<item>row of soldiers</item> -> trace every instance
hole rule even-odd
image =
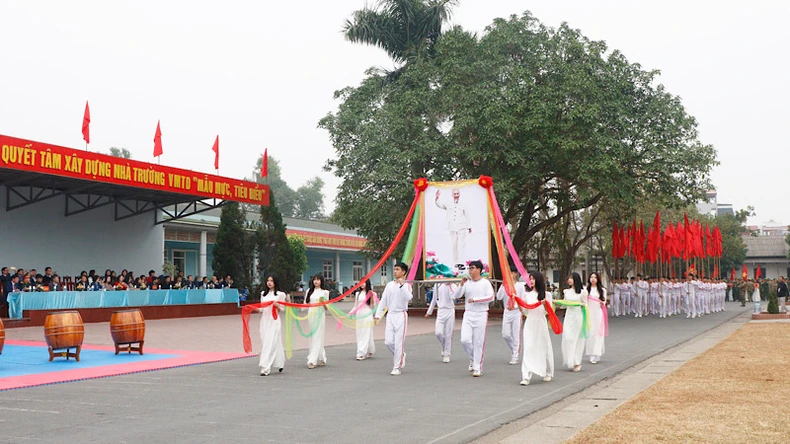
[[[649,277],[644,279],[640,273],[635,277],[619,279],[615,279],[609,285],[608,291],[612,296],[609,302],[609,315],[615,317],[632,315],[637,318],[654,315],[664,318],[685,313],[687,318],[694,318],[723,311],[728,287],[726,281],[706,278],[698,278],[689,272],[685,281],[665,277],[661,278]]]

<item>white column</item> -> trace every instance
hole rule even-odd
[[[334,279],[337,284],[338,282],[338,290],[341,294],[342,292],[342,288],[340,285],[341,281],[340,280],[341,275],[340,272],[340,267],[341,265],[340,260],[340,256],[339,252],[335,252],[335,269],[333,270],[334,274]]]
[[[367,274],[371,271],[371,260],[368,258],[366,262],[366,270],[364,274],[366,275]],[[373,282],[371,277],[371,283]]]
[[[199,260],[199,273],[201,277],[205,277],[207,272],[207,231],[201,231],[200,239]]]

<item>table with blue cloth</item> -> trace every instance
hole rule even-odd
[[[97,291],[28,292],[12,292],[8,294],[9,317],[15,319],[22,319],[24,310],[55,310],[124,307],[158,306],[194,304],[239,303],[239,294],[237,289],[223,289],[158,290]]]

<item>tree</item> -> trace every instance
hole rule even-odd
[[[286,235],[286,227],[282,220],[282,216],[276,205],[276,196],[270,195],[270,206],[260,206],[260,221],[255,234],[259,261],[258,270],[262,278],[261,282],[265,284],[265,277],[269,274],[274,274],[277,278],[282,290],[287,291],[293,290],[297,281],[301,278],[303,263],[301,259],[295,256],[294,251]]]
[[[231,275],[239,288],[249,288],[252,281],[253,263],[255,245],[250,226],[247,221],[245,213],[237,202],[229,202],[223,205],[220,220],[220,224],[217,230],[216,239],[212,252],[213,256],[212,265],[215,275],[221,277]]]
[[[592,211],[597,204],[626,210],[647,199],[661,206],[674,207],[698,201],[710,187],[709,172],[717,164],[715,149],[698,141],[696,120],[687,114],[680,101],[655,82],[658,72],[642,70],[617,51],[608,51],[604,42],[592,41],[565,24],[556,29],[543,26],[527,12],[522,16],[495,20],[480,39],[458,27],[447,32],[434,44],[435,57],[414,59],[396,81],[388,82],[371,70],[358,88],[346,88],[336,93],[340,109],[321,120],[319,126],[329,132],[336,154],[325,167],[342,179],[333,219],[346,228],[357,228],[374,251],[384,251],[397,230],[400,218],[381,215],[404,215],[413,196],[411,181],[420,176],[436,181],[492,176],[505,220],[511,224],[514,245],[520,253],[532,246],[534,237],[582,209]]]
[[[110,147],[109,152],[110,150],[109,155],[116,157],[127,159],[131,159],[132,158],[131,153],[128,149],[124,148]]]
[[[441,32],[442,25],[450,16],[452,6],[457,5],[457,0],[379,0],[377,8],[365,8],[354,12],[351,19],[346,21],[343,30],[346,39],[352,42],[377,46],[384,50],[395,63],[404,65],[392,73],[391,78],[397,77],[406,65],[427,53],[432,55],[434,46]]]
[[[273,197],[277,200],[281,216],[306,219],[325,219],[322,189],[325,183],[316,175],[295,191],[282,179],[280,163],[276,158],[268,156],[268,177],[261,177],[262,157],[257,160],[252,176],[255,182],[269,185]],[[247,210],[253,210],[253,205],[248,205]]]
[[[288,240],[293,257],[293,262],[294,274],[301,276],[308,268],[307,256],[306,255],[307,251],[305,243],[303,238],[298,236],[290,236]]]
[[[748,217],[755,215],[753,206],[750,206],[746,209],[740,210],[733,215],[727,214],[718,215],[710,219],[712,226],[718,226],[722,234],[722,257],[720,261],[720,273],[725,274],[729,277],[729,270],[735,267],[737,276],[737,271],[745,261],[747,250],[743,235],[747,231],[746,224]]]

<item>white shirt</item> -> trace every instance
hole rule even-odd
[[[384,290],[377,310],[374,318],[380,318],[382,315],[385,308],[391,313],[404,312],[408,310],[408,303],[413,299],[412,286],[409,282],[404,282],[404,284],[399,284],[395,281],[391,281],[386,286]]]
[[[470,279],[460,286],[454,295],[454,299],[465,295],[465,310],[472,312],[484,312],[489,310],[489,304],[494,300],[494,294],[493,287],[490,281],[484,278],[481,278],[476,281]]]
[[[522,299],[524,298],[525,290],[525,282],[515,282],[514,284],[516,295]],[[501,301],[505,301],[508,296],[506,292],[506,288],[503,284],[499,289],[496,295],[496,299]],[[507,305],[509,301],[505,302],[505,310],[509,310]],[[517,303],[514,309],[518,309]]]
[[[434,289],[434,294],[427,312],[428,315],[432,315],[434,307],[438,307],[438,309],[455,309],[455,305],[453,295],[457,291],[457,286],[453,283],[446,282],[448,283],[437,284]]]

